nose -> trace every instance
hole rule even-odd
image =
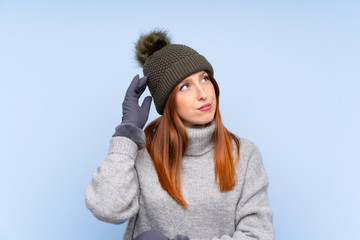
[[[201,100],[206,100],[207,96],[207,92],[205,90],[202,86],[199,86],[198,89],[198,99]]]

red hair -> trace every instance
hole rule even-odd
[[[181,187],[181,167],[182,159],[186,151],[188,144],[188,136],[185,128],[180,118],[176,112],[175,105],[175,89],[169,96],[163,111],[163,115],[153,121],[145,128],[146,140],[146,148],[150,155],[154,163],[158,175],[159,181],[163,189],[178,202],[187,209],[187,204],[183,197]],[[235,186],[237,178],[235,167],[239,163],[240,153],[240,141],[235,135],[226,129],[222,122],[219,107],[219,88],[217,83],[213,77],[208,73],[211,81],[214,86],[217,101],[215,115],[215,140],[214,159],[215,179],[218,183],[221,192],[232,190]],[[236,148],[236,153],[234,157],[233,150],[232,141],[234,141]]]

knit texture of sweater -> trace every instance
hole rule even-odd
[[[189,139],[189,145],[182,161],[181,174],[181,184],[183,196],[188,205],[187,210],[175,200],[161,187],[153,162],[146,149],[139,150],[136,144],[128,138],[119,136],[111,138],[108,155],[94,172],[92,181],[86,191],[86,205],[98,219],[112,223],[121,224],[129,220],[124,239],[131,240],[139,234],[152,228],[157,230],[172,239],[178,234],[186,235],[190,239],[255,240],[270,240],[274,239],[272,220],[272,211],[268,203],[267,193],[268,179],[263,166],[261,155],[255,144],[248,140],[240,138],[240,162],[236,169],[237,181],[234,189],[226,192],[220,192],[218,184],[215,180],[214,165],[214,134],[215,124],[199,129],[187,128]]]

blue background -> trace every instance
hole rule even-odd
[[[359,1],[282,1],[278,0],[220,1],[107,1],[103,0],[73,1],[0,1],[0,162],[0,240],[31,239],[121,239],[126,226],[104,223],[96,219],[85,206],[85,188],[90,181],[92,172],[106,155],[109,141],[115,127],[121,120],[121,104],[126,88],[135,74],[142,74],[142,70],[134,59],[134,45],[140,33],[159,27],[169,30],[173,42],[189,45],[205,56],[212,63],[221,92],[220,105],[225,125],[236,135],[253,140],[260,149],[270,180],[269,197],[274,213],[274,226],[277,239],[291,240],[318,239],[360,239],[360,187],[359,141],[360,103],[360,5]],[[158,116],[153,105],[149,121]]]

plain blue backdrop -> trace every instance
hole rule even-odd
[[[205,56],[212,64],[221,92],[220,107],[225,125],[236,135],[253,140],[260,149],[270,179],[269,198],[273,209],[276,238],[282,240],[327,239],[360,239],[360,179],[359,175],[360,93],[360,6],[359,1],[283,1],[279,0],[217,1],[107,1],[103,0],[71,1],[34,1],[0,0],[0,170],[0,239],[9,240],[42,239],[121,239],[127,224],[115,225],[98,221],[85,206],[85,190],[93,171],[107,154],[108,143],[116,125],[121,121],[121,104],[127,87],[135,74],[143,75],[134,58],[134,44],[140,34],[156,27],[167,29],[175,42],[189,45]],[[153,105],[149,121],[158,116]]]

